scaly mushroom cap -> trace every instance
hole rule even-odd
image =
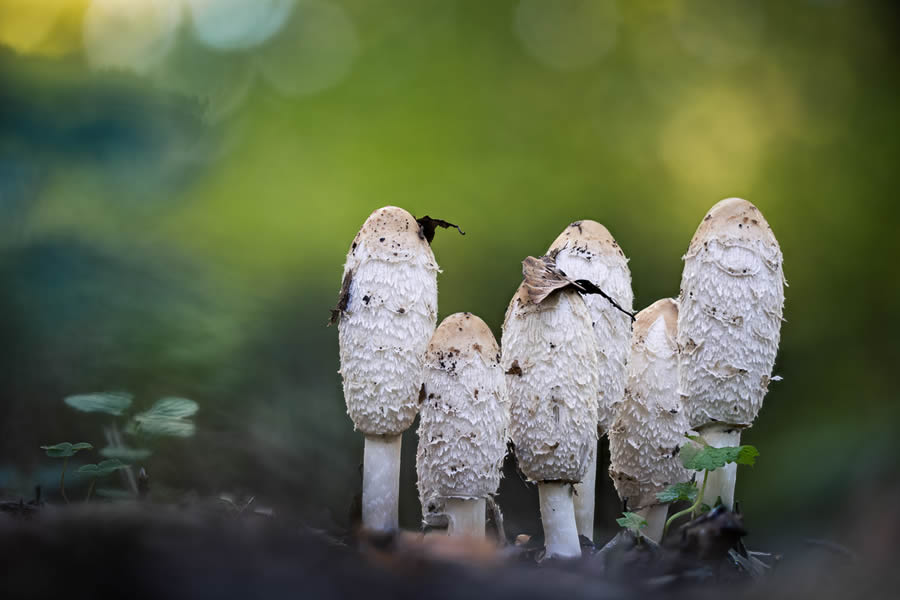
[[[437,264],[429,244],[420,233],[419,225],[407,211],[396,207],[384,207],[372,213],[354,239],[345,264],[339,330],[341,369],[347,411],[357,429],[368,435],[395,435],[401,433],[412,424],[418,409],[418,399],[423,381],[423,364],[426,347],[435,327],[437,310]]]
[[[589,465],[590,454],[597,436],[597,395],[599,359],[589,311],[583,299],[576,291],[565,289],[555,292],[539,304],[530,303],[524,286],[520,286],[508,309],[503,327],[501,364],[505,374],[510,403],[510,432],[520,468],[530,480],[539,481],[581,482]]]
[[[633,295],[628,260],[608,230],[601,224],[591,220],[583,220],[572,223],[560,234],[550,247],[548,254],[556,254],[556,266],[572,278],[588,280],[613,298],[625,310],[632,311]],[[626,375],[625,368],[631,342],[631,319],[600,295],[588,295],[584,298],[591,315],[600,353],[599,387],[599,425],[602,431],[607,431],[615,418],[618,406],[623,400]]]
[[[657,503],[656,494],[673,484],[690,480],[690,475],[676,455],[690,427],[678,393],[678,349],[676,340],[678,312],[678,305],[673,299],[662,299],[640,312],[636,318],[628,364],[628,383],[624,401],[614,424],[609,433],[611,466],[609,472],[621,499],[626,502],[629,510],[637,510]]]
[[[433,335],[426,354],[425,383],[425,399],[420,409],[419,439],[417,457],[418,488],[426,522],[433,524],[429,516],[441,512],[443,500],[449,498],[484,498],[495,493],[499,485],[502,465],[506,452],[509,412],[505,381],[500,366],[499,348],[489,327],[478,317],[470,313],[456,313],[444,319]]]
[[[753,204],[738,198],[729,198],[714,205],[698,227],[686,255],[681,287],[681,307],[678,325],[678,340],[682,353],[680,385],[691,426],[695,428],[714,422],[750,427],[760,409],[767,390],[779,343],[784,297],[784,282],[781,251],[772,231],[762,214]]]

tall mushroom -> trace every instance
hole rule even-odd
[[[425,399],[420,409],[419,440],[417,456],[418,487],[426,521],[438,514],[447,516],[449,535],[483,536],[485,532],[485,500],[495,493],[499,485],[503,460],[505,456],[509,417],[505,381],[500,366],[499,348],[489,327],[478,317],[470,313],[456,313],[445,318],[435,332],[428,346],[425,358]]]
[[[506,374],[510,405],[510,432],[519,466],[526,477],[538,484],[541,514],[545,538],[546,555],[566,558],[580,556],[581,551],[575,518],[572,485],[581,482],[586,475],[597,436],[597,392],[599,359],[589,311],[581,295],[571,287],[561,287],[557,284],[531,280],[526,271],[526,278],[509,304],[503,327],[501,364]]]
[[[414,420],[422,387],[425,349],[435,328],[437,308],[437,265],[425,232],[413,216],[403,209],[389,206],[377,210],[370,215],[354,239],[347,256],[340,300],[334,315],[339,318],[340,368],[347,410],[356,428],[365,435],[362,506],[362,525],[372,530],[383,531],[397,529],[401,435]]]
[[[628,384],[617,419],[609,431],[611,463],[609,473],[620,497],[628,508],[644,517],[648,524],[642,533],[657,542],[661,539],[669,504],[660,504],[655,495],[673,484],[688,481],[691,475],[682,465],[677,455],[690,427],[678,393],[677,303],[671,299],[661,299],[637,314],[627,368]]]
[[[772,230],[759,210],[751,203],[739,198],[728,198],[712,207],[699,226],[684,257],[677,339],[683,352],[679,380],[690,423],[710,445],[717,447],[737,446],[743,429],[751,426],[761,407],[767,390],[779,343],[784,297],[782,254]],[[720,497],[725,506],[733,508],[737,464],[732,463],[709,474],[704,502],[711,505]]]
[[[626,375],[625,368],[631,341],[632,319],[620,307],[629,312],[632,308],[633,296],[628,260],[608,230],[601,224],[591,220],[582,220],[571,223],[557,238],[550,247],[547,254],[556,257],[556,266],[572,279],[589,281],[610,296],[619,306],[614,305],[608,298],[598,295],[588,295],[583,297],[591,315],[599,349],[598,427],[601,436],[606,433],[614,420],[619,404],[623,399]],[[591,462],[584,480],[576,486],[575,508],[578,533],[593,540],[596,475],[597,469],[597,443],[591,451]]]

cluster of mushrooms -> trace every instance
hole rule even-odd
[[[575,557],[581,554],[579,534],[593,540],[598,436],[609,435],[611,465],[607,469],[625,506],[649,522],[643,534],[659,542],[669,506],[658,502],[656,493],[693,477],[676,456],[692,431],[714,447],[738,446],[742,429],[752,426],[768,387],[780,337],[784,292],[781,250],[768,224],[754,204],[732,197],[713,206],[701,222],[686,253],[679,299],[660,299],[634,316],[631,277],[624,252],[603,225],[587,219],[570,224],[542,257],[523,260],[523,281],[511,300],[504,321],[500,347],[486,323],[472,313],[455,313],[437,325],[437,264],[430,245],[436,221],[416,218],[399,207],[383,207],[370,215],[353,241],[346,260],[340,300],[334,314],[339,326],[341,371],[347,410],[356,428],[365,435],[362,501],[362,526],[377,532],[397,529],[401,435],[420,413],[417,459],[418,488],[425,526],[445,526],[449,535],[485,535],[486,501],[497,492],[509,440],[522,473],[538,486],[546,556]],[[736,464],[710,474],[703,501],[733,507]]]

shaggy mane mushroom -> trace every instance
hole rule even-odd
[[[563,287],[551,293],[538,303],[533,302],[527,281],[520,286],[510,303],[503,326],[501,362],[506,378],[510,402],[510,431],[520,469],[529,480],[537,482],[545,541],[546,556],[568,558],[581,556],[573,502],[573,485],[583,480],[589,467],[591,450],[596,446],[597,418],[598,352],[589,312],[582,296],[570,287]]]
[[[485,536],[486,499],[496,493],[500,481],[502,464],[506,453],[509,420],[505,381],[500,366],[499,348],[489,327],[478,317],[470,313],[456,313],[445,318],[435,332],[426,351],[425,397],[420,410],[419,439],[417,458],[418,486],[426,524],[435,524],[439,515],[447,518],[449,535]]]
[[[633,298],[628,260],[616,241],[602,224],[591,220],[580,220],[572,223],[558,236],[548,250],[548,255],[555,258],[555,266],[571,279],[588,282],[603,292],[603,294],[588,294],[583,297],[591,316],[599,353],[599,377],[597,393],[598,407],[598,425],[600,436],[608,432],[623,399],[626,375],[625,370],[631,340],[632,320],[630,314]],[[593,540],[597,462],[596,442],[590,456],[591,462],[584,480],[576,486],[575,508],[579,534]]]
[[[338,318],[341,370],[346,407],[355,427],[365,435],[363,468],[362,525],[377,532],[397,529],[401,435],[412,423],[418,411],[418,400],[423,381],[424,353],[435,327],[437,310],[437,265],[429,243],[420,233],[420,225],[406,210],[389,206],[377,210],[370,215],[352,242],[345,264]]]
[[[683,352],[679,380],[690,423],[711,446],[722,447],[739,445],[742,430],[751,426],[761,407],[768,388],[780,338],[785,286],[781,249],[769,225],[757,207],[742,198],[728,198],[713,206],[700,224],[684,257],[677,339]],[[709,474],[704,502],[712,506],[719,497],[730,510],[733,506],[737,464],[732,463]]]

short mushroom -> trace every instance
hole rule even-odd
[[[625,368],[631,342],[632,318],[626,311],[632,310],[633,296],[628,259],[607,229],[601,224],[591,220],[580,220],[572,223],[558,236],[549,249],[548,255],[555,256],[556,266],[572,279],[589,281],[610,296],[618,306],[602,295],[586,295],[584,299],[591,315],[599,352],[598,424],[600,435],[605,434],[615,419],[618,408],[623,399],[626,375]],[[591,463],[583,482],[576,485],[575,510],[579,534],[593,540],[596,474],[597,470],[597,444],[591,452]]]
[[[509,415],[505,381],[500,366],[499,348],[489,327],[478,317],[470,313],[456,313],[444,319],[433,335],[425,356],[425,398],[420,408],[419,439],[417,458],[418,486],[426,524],[439,514],[446,517],[449,535],[485,536],[486,499],[496,493],[500,481],[502,464],[506,453]]]
[[[712,207],[699,226],[684,257],[678,326],[678,341],[682,352],[679,382],[690,424],[711,445],[717,447],[738,446],[742,429],[751,426],[761,407],[770,381],[779,342],[784,298],[783,258],[779,245],[769,225],[757,207],[743,199],[729,197]],[[703,502],[713,505],[719,497],[728,509],[733,507],[737,465],[733,463],[710,473]]]
[[[539,300],[529,292],[527,276],[508,307],[503,328],[501,365],[505,371],[510,402],[510,431],[520,469],[529,480],[537,482],[545,540],[546,556],[568,558],[580,556],[581,552],[574,512],[573,485],[582,481],[586,475],[597,436],[597,394],[599,359],[589,311],[581,295],[569,286],[557,289]]]
[[[401,208],[385,207],[372,212],[354,239],[347,256],[340,299],[334,315],[338,319],[341,367],[344,394],[348,412],[356,428],[365,435],[363,470],[362,521],[364,527],[378,531],[397,529],[401,435],[412,423],[417,413],[423,380],[425,349],[436,325],[438,267],[426,236],[413,216]]]
[[[628,510],[639,513],[649,523],[642,533],[657,542],[661,539],[669,505],[659,503],[655,495],[673,484],[690,480],[691,474],[682,465],[677,453],[690,428],[678,391],[677,303],[671,299],[661,299],[639,313],[635,321],[627,372],[628,376],[624,402],[609,433],[611,463],[609,472],[618,493]]]

